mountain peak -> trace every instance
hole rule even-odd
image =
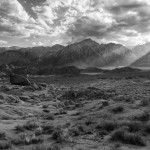
[[[88,38],[83,40],[82,39],[81,43],[88,42],[96,42],[94,41],[90,38]]]

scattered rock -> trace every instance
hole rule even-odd
[[[10,91],[12,89],[7,85],[2,85],[0,88],[0,90],[5,92],[6,91]]]
[[[33,87],[29,86],[27,86],[23,88],[23,91],[29,91],[34,92],[35,91]]]
[[[105,107],[109,105],[109,102],[104,100],[102,102],[102,106]]]
[[[4,93],[0,93],[0,101],[4,103],[6,102],[9,103],[16,103],[20,102],[20,101],[19,97],[5,94]]]
[[[35,90],[39,90],[39,86],[34,82],[32,85],[32,86]]]
[[[47,84],[45,83],[39,83],[38,85],[43,87],[46,88],[47,86]]]
[[[22,101],[26,101],[25,102],[29,100],[31,98],[28,96],[21,96],[19,97]]]
[[[10,82],[12,85],[16,85],[27,86],[31,86],[31,85],[30,81],[26,78],[20,75],[12,74],[10,76]]]

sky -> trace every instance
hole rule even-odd
[[[91,38],[99,43],[107,43],[111,42],[118,43],[122,44],[128,47],[144,44],[150,42],[150,0],[0,0],[0,47],[11,46],[27,47],[36,46],[51,46],[55,44],[60,44],[65,45],[83,40],[87,38]]]

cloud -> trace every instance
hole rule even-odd
[[[35,19],[28,15],[28,14],[20,3],[16,0],[1,0],[0,3],[0,31],[1,35],[8,36],[26,37],[30,37],[30,36],[35,34],[36,35],[43,35],[45,34],[44,23],[41,21],[36,21]]]
[[[86,38],[91,37],[100,42],[109,42],[114,41],[119,42],[123,44],[130,45],[138,43],[136,42],[142,43],[147,42],[148,37],[150,34],[150,0],[81,0],[83,1],[75,0],[46,0],[31,6],[30,6],[34,16],[30,16],[18,0],[0,0],[0,35],[10,37],[14,36],[22,38],[25,37],[48,37],[51,39],[58,39],[63,44],[70,42],[75,42]],[[39,43],[36,42],[32,44],[38,45]]]
[[[43,46],[44,44],[43,43],[39,41],[40,42],[33,42],[32,45],[35,46]]]
[[[125,0],[127,1],[121,0],[95,0],[89,2],[91,2],[92,3],[87,3],[85,8],[81,9],[82,10],[84,11],[80,12],[80,11],[81,6],[85,6],[81,4],[80,6],[76,5],[76,8],[74,8],[77,12],[77,14],[79,14],[74,17],[74,21],[70,26],[68,22],[68,28],[67,32],[69,36],[76,40],[88,37],[92,37],[96,38],[100,42],[104,40],[107,41],[111,41],[115,40],[125,44],[130,45],[133,43],[136,43],[136,41],[141,41],[143,38],[142,43],[146,42],[145,34],[149,34],[150,32],[150,3],[149,1],[137,0]],[[137,40],[137,36],[138,38],[140,40]]]
[[[4,45],[8,43],[7,41],[0,40],[0,45]]]

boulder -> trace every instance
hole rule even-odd
[[[12,74],[10,76],[10,82],[12,85],[16,85],[27,86],[31,86],[31,82],[26,78],[20,75]]]

